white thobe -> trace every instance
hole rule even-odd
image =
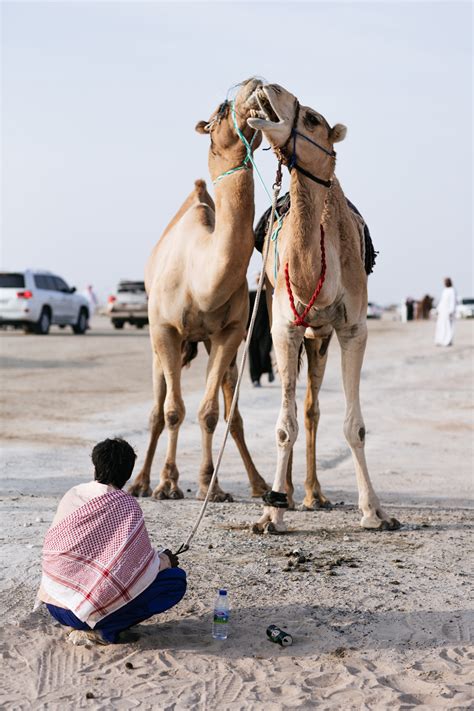
[[[454,287],[447,287],[443,289],[437,309],[437,319],[435,335],[435,345],[448,346],[452,344],[454,331],[454,323],[456,304],[456,293]]]

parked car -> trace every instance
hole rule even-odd
[[[107,312],[111,319],[113,326],[117,329],[123,329],[125,322],[140,328],[148,324],[148,301],[144,281],[121,280],[118,285],[116,294],[109,296],[107,308]]]
[[[474,318],[474,298],[470,297],[468,298],[462,298],[459,302],[456,307],[456,318]]]
[[[370,319],[381,319],[382,317],[383,311],[382,307],[379,306],[372,302],[368,302],[367,313],[367,318]]]
[[[89,312],[87,300],[81,295],[76,292],[76,287],[71,287],[60,277],[48,271],[25,270],[17,272],[0,272],[0,327],[11,326],[44,335],[48,334],[51,325],[59,325],[62,329],[67,325],[71,326],[74,334],[84,334],[88,327]]]

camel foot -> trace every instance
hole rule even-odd
[[[283,519],[284,513],[284,509],[279,509],[272,506],[265,506],[263,515],[259,521],[254,524],[251,529],[253,533],[258,534],[266,533],[271,534],[282,534],[288,531]]]
[[[363,516],[360,523],[361,527],[368,530],[387,531],[391,531],[400,529],[401,525],[399,521],[393,517],[389,517],[381,511],[377,511],[373,514],[368,516]]]
[[[323,509],[328,510],[332,509],[333,507],[332,503],[325,496],[321,495],[322,496],[315,496],[309,500],[305,499],[302,504],[300,510],[305,511],[314,511]]]
[[[209,500],[213,502],[221,503],[226,502],[233,502],[234,500],[231,494],[223,491],[220,487],[216,487],[213,492],[210,496]],[[207,490],[200,488],[197,494],[197,500],[204,500],[207,494]]]
[[[137,480],[128,487],[128,491],[132,496],[139,497],[148,497],[152,495],[152,490],[150,486],[138,480]]]
[[[164,481],[157,486],[153,492],[152,497],[157,500],[166,500],[170,499],[175,500],[184,498],[184,495],[182,491],[174,482]]]

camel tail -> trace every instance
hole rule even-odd
[[[181,365],[182,367],[189,366],[192,360],[197,356],[198,350],[198,342],[186,341],[182,344],[181,355],[182,356]]]

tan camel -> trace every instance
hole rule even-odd
[[[133,495],[151,495],[150,472],[158,439],[166,424],[168,431],[168,446],[159,484],[152,493],[158,499],[176,499],[184,497],[178,485],[179,474],[176,464],[178,432],[186,413],[181,393],[181,370],[196,354],[197,342],[204,341],[209,353],[205,393],[198,414],[202,435],[202,460],[200,469],[198,498],[204,498],[213,472],[212,442],[219,415],[219,389],[222,385],[227,419],[237,379],[236,354],[244,336],[248,315],[248,292],[246,274],[253,248],[254,186],[252,169],[245,162],[246,151],[236,132],[229,103],[225,101],[208,121],[201,121],[195,126],[198,132],[210,135],[209,170],[215,185],[215,207],[203,181],[196,181],[195,188],[166,229],[147,262],[145,280],[149,301],[150,334],[153,352],[153,379],[155,404],[150,419],[150,440],[143,467],[130,489]],[[248,127],[246,120],[251,115],[252,93],[261,82],[251,79],[241,85],[234,102],[236,122],[248,141],[254,136],[253,149],[261,143],[261,136]],[[254,466],[245,442],[242,419],[237,409],[230,428],[247,470],[253,496],[260,496],[269,489]],[[233,500],[219,486],[217,481],[211,497],[214,501]]]
[[[290,200],[291,207],[279,235],[279,266],[275,284],[273,250],[267,266],[267,278],[274,285],[272,335],[282,386],[282,403],[276,427],[277,465],[272,491],[264,495],[264,515],[254,527],[255,531],[283,532],[286,528],[282,515],[292,499],[291,455],[298,431],[295,396],[299,351],[304,338],[308,359],[308,386],[305,404],[305,421],[307,433],[307,471],[304,506],[311,509],[321,502],[322,496],[316,475],[315,444],[319,415],[318,396],[325,369],[330,338],[335,329],[341,347],[342,375],[346,401],[344,433],[351,450],[355,466],[362,514],[361,527],[375,529],[394,529],[400,524],[384,512],[371,484],[364,453],[365,431],[359,400],[360,375],[367,337],[367,277],[361,255],[360,224],[349,208],[340,185],[334,176],[335,160],[334,143],[344,139],[347,129],[340,123],[331,128],[324,117],[310,108],[301,106],[294,96],[278,85],[265,85],[256,90],[256,96],[261,109],[260,118],[250,118],[248,122],[251,127],[262,131],[276,153],[291,170]],[[300,318],[319,285],[319,293],[313,307]],[[285,275],[286,267],[294,305],[292,311]]]

